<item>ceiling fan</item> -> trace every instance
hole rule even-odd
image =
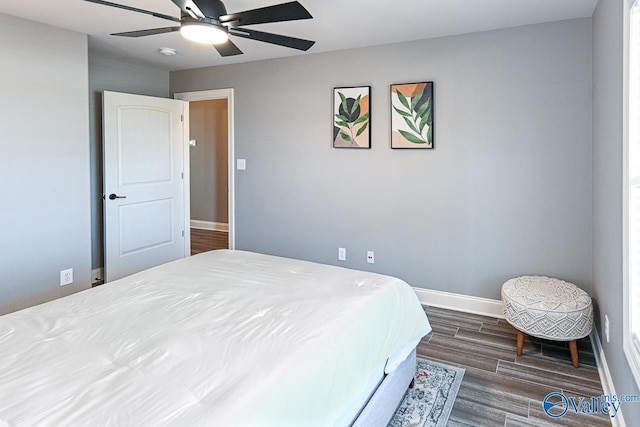
[[[146,14],[156,17],[180,23],[180,26],[167,27],[111,34],[116,36],[133,37],[139,37],[179,31],[187,39],[201,43],[212,44],[222,57],[238,55],[244,53],[229,39],[230,35],[259,41],[305,51],[314,45],[314,41],[307,40],[249,29],[243,27],[248,25],[308,19],[313,17],[298,1],[294,1],[235,13],[228,14],[222,0],[170,0],[182,10],[180,18],[102,0],[84,0],[89,2]]]

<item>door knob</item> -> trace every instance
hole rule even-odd
[[[112,200],[118,199],[121,198],[126,198],[126,196],[119,196],[113,193],[109,195],[109,199]]]

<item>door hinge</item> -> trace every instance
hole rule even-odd
[[[185,235],[185,233],[183,229],[182,231],[182,237],[186,236]]]
[[[181,114],[181,122],[184,122],[184,116],[185,115]]]

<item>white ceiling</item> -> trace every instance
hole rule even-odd
[[[170,71],[353,48],[429,38],[568,19],[592,16],[597,0],[399,0],[387,1],[353,0],[299,0],[313,16],[312,20],[257,25],[250,28],[317,41],[307,53],[237,37],[232,39],[245,55],[221,58],[213,48],[186,41],[177,32],[134,39],[110,36],[111,33],[177,25],[169,21],[147,15],[78,0],[0,0],[0,13],[11,15],[87,34],[92,48],[107,53],[149,63]],[[169,0],[109,0],[117,3],[179,17],[179,9]],[[289,0],[225,0],[227,11],[231,13],[285,2]],[[161,46],[177,49],[177,55],[169,58],[158,53]]]

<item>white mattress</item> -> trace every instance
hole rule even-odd
[[[369,380],[392,354],[414,346],[431,328],[412,288],[397,278],[318,264],[239,251],[214,251],[166,264],[88,291],[0,317],[0,425],[66,426],[73,425],[163,426],[234,425],[334,425],[355,398],[362,394]]]

